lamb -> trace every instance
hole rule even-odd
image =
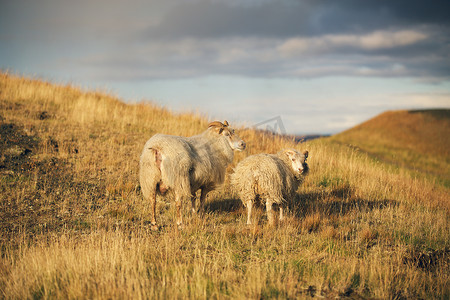
[[[201,193],[198,210],[202,211],[206,195],[218,185],[224,183],[226,168],[233,161],[234,150],[243,151],[247,145],[235,133],[234,129],[230,128],[228,122],[215,121],[210,123],[206,131],[198,135],[190,137],[185,137],[160,134],[155,134],[146,143],[140,158],[140,167],[139,174],[141,188],[145,202],[151,201],[151,230],[158,230],[156,219],[156,194],[165,195],[170,191],[175,199],[176,211],[176,223],[180,229],[182,225],[181,204],[186,198],[191,198],[193,212],[198,212],[195,208],[195,194],[201,188]]]
[[[274,218],[272,208],[272,204],[278,204],[280,208],[280,222],[283,218],[283,206],[294,197],[299,185],[303,182],[304,176],[309,172],[309,167],[306,162],[308,155],[308,150],[302,154],[293,149],[280,150],[277,154],[259,154],[250,156],[240,162],[236,167],[231,177],[231,182],[243,203],[247,208],[247,224],[251,225],[251,216],[253,204],[258,199],[263,203],[265,202],[268,220],[269,225],[274,225]]]

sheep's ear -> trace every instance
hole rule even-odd
[[[217,122],[210,123],[212,124],[210,124],[208,128],[210,128],[215,131],[219,134],[221,134],[222,133],[224,129],[223,125],[213,124],[214,123],[215,123]],[[218,122],[216,123],[219,123],[220,124],[222,123]]]
[[[307,150],[303,152],[303,154],[305,158],[305,159],[309,157],[308,156],[309,152]]]
[[[286,152],[285,153],[290,157],[294,156],[296,153],[292,150],[286,150]]]
[[[227,120],[226,121],[225,119],[223,124],[226,128],[227,127],[229,126],[229,122],[228,124]]]

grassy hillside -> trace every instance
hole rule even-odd
[[[326,138],[298,144],[291,140],[242,128],[235,130],[248,144],[247,150],[236,155],[233,165],[248,155],[263,152],[272,153],[287,146],[309,151],[310,175],[299,190],[286,221],[274,228],[268,227],[263,211],[259,211],[261,222],[247,227],[245,211],[227,183],[208,197],[206,215],[202,218],[190,215],[187,202],[184,206],[185,229],[179,232],[174,225],[174,206],[162,199],[158,202],[161,224],[166,224],[159,233],[150,231],[148,207],[143,203],[137,178],[139,156],[145,141],[157,132],[188,136],[202,132],[209,120],[193,114],[176,114],[150,103],[126,104],[111,96],[98,92],[85,92],[75,87],[55,85],[40,81],[21,78],[2,73],[0,80],[0,298],[196,298],[240,299],[245,298],[307,298],[312,296],[367,298],[448,298],[450,235],[449,223],[450,201],[448,188],[416,176],[400,165],[394,172],[391,166],[353,147]]]
[[[353,128],[334,136],[331,140],[355,147],[388,164],[408,169],[417,176],[426,177],[450,188],[450,110],[423,110],[421,111],[392,111],[386,112]]]

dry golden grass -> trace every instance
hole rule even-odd
[[[158,207],[162,224],[167,225],[159,232],[152,232],[148,225],[149,216],[146,204],[142,200],[137,179],[139,155],[146,140],[156,132],[189,136],[206,129],[208,119],[192,114],[176,114],[150,103],[125,104],[114,97],[98,92],[84,92],[74,87],[55,85],[2,73],[0,77],[0,229],[0,297],[8,299],[75,298],[191,298],[250,299],[323,297],[384,298],[449,298],[449,218],[450,200],[448,187],[418,176],[401,166],[396,169],[356,148],[326,138],[300,144],[288,139],[238,127],[239,134],[247,143],[249,149],[236,155],[234,165],[248,155],[263,152],[274,152],[286,147],[309,150],[311,172],[302,186],[286,220],[275,228],[267,227],[263,212],[259,211],[262,222],[247,227],[244,209],[231,191],[228,181],[207,200],[207,212],[204,218],[192,216],[185,205],[185,229],[180,233],[173,222],[174,206],[160,200]]]
[[[337,135],[332,137],[332,141],[353,146],[386,163],[409,170],[416,176],[424,177],[450,188],[450,110],[441,109],[439,110],[411,111],[389,111]]]

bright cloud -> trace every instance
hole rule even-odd
[[[292,57],[305,54],[318,53],[332,53],[340,49],[351,48],[366,50],[380,50],[413,45],[427,39],[427,34],[419,31],[407,30],[402,30],[400,31],[375,31],[368,34],[358,35],[341,34],[331,35],[327,35],[316,37],[300,37],[288,39],[279,46],[278,49],[282,55]]]

